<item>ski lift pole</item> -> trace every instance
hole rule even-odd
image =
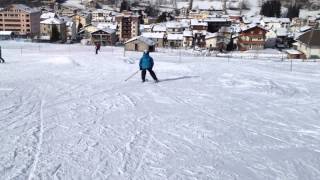
[[[127,81],[136,75],[140,70],[138,70],[135,72],[126,79],[124,80]]]
[[[5,63],[5,61],[2,57],[2,50],[0,45],[0,63]]]

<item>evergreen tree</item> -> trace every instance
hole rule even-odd
[[[264,2],[261,8],[260,13],[260,14],[265,16],[268,17],[280,17],[281,15],[281,2],[276,0],[270,0],[265,2]]]
[[[144,12],[149,16],[153,17],[157,17],[159,14],[159,10],[157,9],[153,6],[150,6],[146,7],[146,8]]]
[[[123,10],[128,10],[129,12],[130,8],[130,5],[128,1],[124,0],[121,2],[120,8],[120,12],[125,11]]]
[[[299,6],[295,4],[296,5],[291,6],[288,8],[287,17],[288,18],[293,19],[291,18],[299,17],[300,10],[300,6]]]
[[[60,33],[59,32],[56,24],[53,24],[52,27],[52,35],[50,41],[53,42],[58,41],[60,38]]]
[[[158,15],[157,23],[166,22],[167,20],[167,14],[168,13],[164,12],[159,16]]]

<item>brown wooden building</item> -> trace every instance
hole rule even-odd
[[[104,46],[109,45],[114,45],[116,41],[116,32],[114,30],[107,28],[103,28],[105,29],[100,29],[91,33],[91,40],[93,44],[97,43],[97,42]]]
[[[150,51],[148,52],[153,52],[155,51],[155,47],[156,43],[152,40],[148,38],[140,36],[138,36],[131,39],[126,42],[125,43],[125,50],[128,51],[138,51],[142,52],[146,50]]]
[[[239,50],[243,51],[250,50],[259,50],[264,49],[265,45],[266,37],[267,30],[259,26],[255,26],[248,27],[242,30],[239,36],[238,42],[238,46]]]

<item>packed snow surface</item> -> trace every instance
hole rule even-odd
[[[60,45],[1,42],[3,56],[8,63],[0,65],[0,179],[102,179],[119,180],[134,179],[141,180],[168,179],[172,180],[215,179],[244,179],[248,180],[269,179],[304,180],[320,179],[320,62],[293,62],[293,72],[290,71],[290,62],[283,62],[279,59],[265,60],[226,59],[213,57],[182,57],[168,53],[151,53],[155,61],[154,70],[162,82],[155,84],[148,75],[149,82],[140,83],[140,74],[127,81],[123,81],[138,69],[138,59],[142,53],[123,52],[122,48],[102,47],[100,54],[94,55],[94,47],[75,45]]]

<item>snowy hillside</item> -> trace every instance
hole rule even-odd
[[[3,56],[7,60],[7,64],[0,64],[0,179],[124,179],[172,180],[181,179],[236,179],[257,180],[262,179],[315,180],[320,178],[320,94],[320,62],[293,62],[293,72],[290,72],[290,63],[277,60],[261,60],[227,59],[203,57],[187,57],[171,56],[175,53],[151,53],[155,60],[155,71],[162,82],[156,84],[151,81],[142,84],[138,74],[127,82],[123,81],[137,70],[137,60],[141,54],[127,52],[125,59],[121,48],[102,47],[102,52],[98,55],[94,55],[94,48],[77,45],[25,44],[1,42]]]

